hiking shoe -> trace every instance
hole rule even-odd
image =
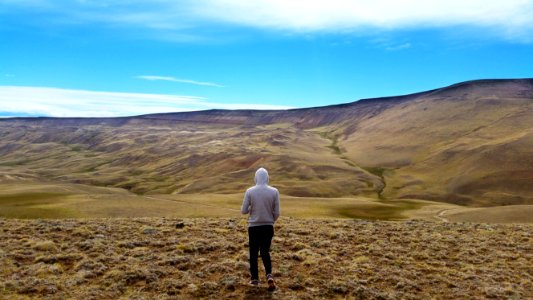
[[[270,291],[274,291],[276,288],[275,282],[273,276],[270,274],[267,275],[268,290]]]
[[[259,280],[255,279],[253,279],[248,283],[252,286],[258,286],[259,284]]]

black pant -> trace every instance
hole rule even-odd
[[[274,229],[272,225],[263,225],[261,226],[248,227],[249,243],[250,271],[252,280],[258,279],[258,252],[260,251],[264,267],[267,275],[272,273],[270,253],[269,254],[272,238],[274,234]]]

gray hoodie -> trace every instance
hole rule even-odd
[[[269,178],[267,170],[263,168],[259,168],[255,174],[255,186],[248,189],[245,194],[241,210],[242,214],[250,214],[248,221],[248,226],[251,227],[265,225],[273,225],[280,215],[280,204],[279,193],[277,189],[268,185]]]

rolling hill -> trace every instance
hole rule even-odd
[[[266,167],[271,174],[271,181],[284,195],[298,197],[338,198],[359,196],[383,200],[420,199],[470,206],[533,205],[533,79],[469,81],[438,89],[404,96],[360,100],[352,103],[322,107],[274,111],[222,110],[157,114],[117,118],[9,118],[0,120],[0,182],[7,184],[22,182],[56,182],[125,189],[140,195],[183,194],[229,194],[240,193],[251,184],[255,168]]]

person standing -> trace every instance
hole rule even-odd
[[[260,252],[263,263],[265,269],[268,286],[268,290],[273,291],[276,287],[272,273],[272,268],[270,255],[269,251],[274,233],[274,224],[280,214],[280,202],[279,191],[275,188],[268,185],[269,177],[267,170],[263,168],[259,168],[255,174],[255,181],[256,185],[246,190],[241,210],[241,214],[249,214],[248,223],[249,249],[249,256],[251,279],[250,284],[256,287],[259,283],[258,266],[258,253]]]

